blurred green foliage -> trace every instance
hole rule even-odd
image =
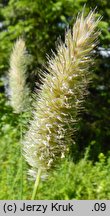
[[[77,125],[76,144],[72,150],[74,163],[66,162],[52,174],[48,181],[41,183],[38,193],[37,199],[110,199],[109,171],[110,167],[109,153],[110,147],[110,117],[109,113],[110,105],[110,55],[106,52],[110,47],[110,0],[97,1],[89,0],[47,0],[29,0],[1,0],[0,3],[0,76],[6,76],[9,68],[9,58],[11,50],[16,39],[21,36],[25,38],[27,47],[31,58],[31,62],[27,72],[28,74],[28,81],[32,87],[38,78],[38,67],[42,69],[44,64],[46,63],[46,54],[51,55],[51,49],[55,51],[55,43],[60,35],[63,41],[65,29],[75,21],[78,12],[82,11],[84,4],[86,4],[85,13],[88,13],[91,8],[95,8],[97,5],[97,17],[102,16],[102,19],[99,25],[101,32],[99,44],[100,48],[104,47],[104,54],[101,53],[100,49],[96,49],[95,57],[95,65],[92,72],[93,80],[89,88],[90,93],[86,100],[84,105],[85,109],[81,117],[81,122]],[[0,199],[20,199],[21,195],[20,193],[21,181],[20,173],[21,167],[21,161],[20,128],[21,120],[24,126],[26,125],[29,118],[26,113],[22,119],[17,115],[13,114],[8,102],[8,98],[4,94],[3,84],[0,83],[0,89],[3,93],[0,96],[0,160],[1,164],[0,171]],[[33,180],[32,182],[28,180],[27,173],[28,165],[23,161],[23,199],[30,199],[32,194]],[[86,147],[90,147],[88,159],[83,159]]]
[[[75,199],[82,200],[103,199],[110,199],[110,180],[109,182],[110,174],[110,158],[108,159],[103,155],[105,154],[100,153],[98,162],[97,162],[93,165],[91,161],[87,160],[87,158],[84,158],[81,160],[76,164],[69,161],[64,161],[66,162],[62,163],[60,167],[49,176],[48,180],[42,183],[39,188],[36,198],[37,199],[38,199],[67,200]]]
[[[12,113],[12,110],[7,101],[6,97],[2,94],[0,94],[0,120],[1,118],[0,125],[0,165],[1,163],[0,170],[0,199],[21,199],[21,183],[22,175],[21,168],[22,170],[21,164],[22,166],[21,146],[21,138],[22,132],[23,134],[26,129],[26,124],[27,120],[29,117],[29,115],[24,114],[24,116],[22,116],[22,118],[18,115]],[[28,189],[26,188],[32,187],[30,182],[28,181],[27,174],[27,170],[28,168],[25,161],[23,161],[23,188],[24,198],[30,199],[29,195],[27,194],[31,193],[28,191],[26,193],[24,192]],[[25,126],[23,127],[21,132],[21,124]]]
[[[94,68],[93,75],[93,80],[89,87],[89,95],[84,104],[85,108],[85,110],[82,114],[82,118],[79,125],[78,126],[79,129],[77,135],[77,142],[79,143],[77,152],[81,152],[81,155],[83,155],[85,147],[89,146],[90,145],[91,146],[90,157],[93,160],[97,160],[97,158],[100,152],[102,152],[107,155],[107,153],[110,149],[110,117],[109,113],[110,105],[110,78],[109,80],[110,72],[110,56],[101,56],[101,54],[97,52],[97,55],[96,64]]]

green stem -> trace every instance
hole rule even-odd
[[[14,179],[13,184],[11,188],[11,190],[12,192],[10,193],[13,193],[15,184],[16,184],[19,179],[20,175],[21,177],[22,164],[22,159],[21,156],[18,162],[19,165],[20,163],[19,169],[18,167],[17,173]],[[20,199],[22,197],[22,193],[21,192]],[[14,196],[13,199],[15,199]],[[21,181],[22,181],[22,180],[21,179]],[[21,191],[21,190],[20,189],[20,191]]]
[[[31,200],[34,200],[35,198],[35,197],[38,187],[40,180],[41,173],[41,169],[38,169],[38,173],[37,174],[35,183],[32,196]]]
[[[20,122],[20,139],[21,149],[20,147],[21,151],[21,182],[20,189],[21,195],[20,193],[20,198],[22,201],[23,191],[23,162],[22,149],[22,122]],[[22,118],[22,112],[21,114],[21,120]]]

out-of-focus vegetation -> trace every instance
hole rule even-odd
[[[0,170],[0,199],[20,199],[21,197],[20,191],[21,183],[21,178],[20,174],[21,170],[21,155],[20,138],[21,134],[20,129],[21,120],[19,114],[13,114],[12,110],[9,105],[7,96],[5,96],[4,85],[6,89],[6,78],[9,67],[9,57],[14,43],[17,38],[21,36],[25,38],[26,43],[30,56],[30,64],[28,67],[28,77],[27,81],[31,87],[35,86],[35,80],[39,81],[38,72],[38,67],[42,68],[46,61],[46,54],[51,55],[51,49],[55,51],[55,43],[60,35],[63,41],[63,39],[65,28],[72,25],[79,11],[82,11],[84,3],[86,3],[85,13],[97,6],[97,16],[103,16],[102,20],[99,25],[101,32],[99,46],[95,53],[95,65],[92,72],[93,76],[93,80],[89,88],[90,93],[85,102],[85,109],[82,114],[80,123],[77,125],[76,142],[77,145],[72,149],[74,163],[70,163],[66,162],[52,174],[48,181],[41,183],[36,199],[110,199],[109,171],[110,167],[109,153],[110,145],[110,117],[109,113],[110,105],[110,50],[110,0],[105,0],[101,1],[83,0],[73,1],[75,0],[47,0],[35,0],[31,1],[25,0],[1,0],[0,3],[0,76],[4,82],[0,82],[0,88],[1,92],[0,97],[0,158],[1,165]],[[23,199],[30,199],[32,193],[33,181],[29,181],[27,177],[27,165],[24,160],[23,165]],[[86,148],[90,148],[88,159],[82,159],[84,156]],[[24,125],[26,125],[29,117],[25,113],[22,120]]]
[[[60,199],[64,200],[69,199],[78,199],[82,200],[95,199],[110,199],[110,180],[109,182],[110,175],[109,173],[110,169],[110,158],[107,159],[102,153],[99,156],[99,160],[93,166],[92,162],[84,158],[81,160],[76,164],[66,161],[58,168],[57,173],[56,171],[52,173],[48,180],[49,181],[44,182],[40,185],[38,193],[36,197],[36,199],[53,199],[57,200]]]

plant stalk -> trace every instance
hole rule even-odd
[[[20,198],[22,201],[23,193],[23,161],[22,150],[22,146],[20,147],[21,151],[21,182],[20,189],[21,195],[20,193]],[[21,117],[20,122],[20,144],[22,144],[22,120],[21,122],[22,116],[22,112],[20,116]]]
[[[31,200],[34,200],[36,195],[37,190],[39,185],[41,173],[41,169],[38,169],[38,172],[36,176],[36,179],[34,187],[32,196]]]

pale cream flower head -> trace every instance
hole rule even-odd
[[[13,49],[10,59],[9,79],[10,97],[11,107],[12,105],[14,112],[19,113],[23,112],[24,111],[28,108],[29,102],[29,89],[27,85],[26,86],[26,81],[27,75],[26,75],[28,56],[26,49],[24,40],[21,38],[17,40]]]
[[[45,71],[43,74],[42,79],[43,84],[37,99],[34,104],[33,120],[30,123],[29,129],[25,136],[24,145],[24,151],[25,157],[27,161],[31,167],[30,175],[36,176],[38,169],[42,169],[42,173],[46,173],[55,166],[61,160],[69,153],[70,147],[74,142],[72,137],[75,133],[75,125],[78,120],[78,114],[82,108],[82,103],[84,99],[85,94],[87,94],[87,86],[89,82],[90,78],[89,68],[91,63],[93,60],[91,57],[91,53],[93,49],[96,45],[99,32],[96,29],[99,20],[95,20],[95,15],[92,10],[85,19],[83,13],[77,18],[72,30],[67,30],[65,37],[65,41],[63,44],[61,41],[57,48],[57,54],[54,53],[53,56],[48,59],[48,64],[47,69],[49,73],[45,75]]]

